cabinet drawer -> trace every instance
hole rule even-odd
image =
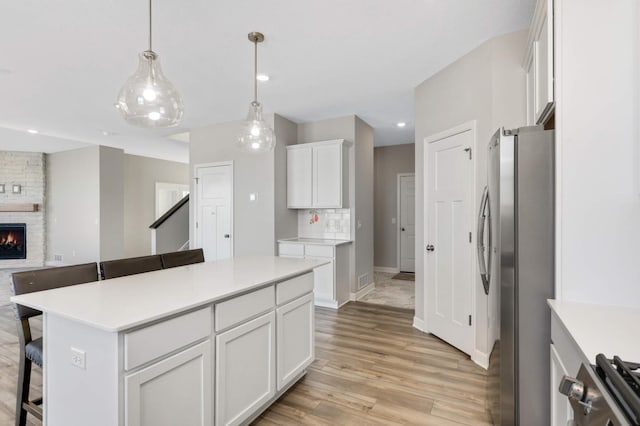
[[[196,341],[211,335],[212,331],[212,317],[211,306],[125,334],[124,339],[124,366],[127,371],[188,345]]]
[[[281,305],[289,301],[313,291],[314,282],[313,279],[313,271],[304,275],[293,278],[276,284],[276,301],[277,305]]]
[[[271,286],[249,293],[215,305],[215,331],[217,332],[259,315],[275,308],[275,290],[273,284]]]
[[[304,257],[304,244],[283,243],[279,243],[279,256],[288,257]]]
[[[316,245],[311,245],[309,244],[305,246],[305,256],[319,257],[334,258],[334,246]]]
[[[574,377],[577,375],[580,365],[584,362],[589,362],[581,354],[575,343],[552,310],[551,319],[551,335],[552,345],[568,374]]]

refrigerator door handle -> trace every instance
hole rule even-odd
[[[492,256],[491,220],[490,215],[489,195],[488,186],[485,186],[481,200],[477,223],[477,253],[480,273],[485,294],[489,295],[490,279],[490,271]],[[487,223],[489,248],[488,253],[488,259],[485,259],[484,232],[485,232],[485,222]]]

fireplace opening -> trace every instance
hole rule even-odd
[[[26,224],[22,223],[23,224],[0,224],[0,260],[5,259],[26,259]]]

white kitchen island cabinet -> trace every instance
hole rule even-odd
[[[98,426],[230,425],[250,422],[302,377],[313,356],[306,348],[313,339],[313,314],[304,306],[312,296],[313,269],[324,262],[266,256],[258,256],[203,263],[13,297],[11,301],[43,311],[44,357],[44,425],[49,426],[93,425]],[[286,334],[276,339],[276,329]],[[279,345],[291,346],[293,352],[283,349]]]

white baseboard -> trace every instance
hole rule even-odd
[[[314,302],[315,306],[323,307],[328,308],[334,309],[338,309],[338,303],[335,301],[321,300],[315,299]]]
[[[367,285],[355,293],[350,293],[349,301],[355,301],[359,300],[367,294],[374,290],[375,286],[375,282],[372,282]]]
[[[413,327],[423,332],[427,332],[425,329],[424,323],[423,319],[421,319],[417,317],[414,316],[413,323]]]
[[[390,273],[394,273],[395,274],[400,272],[399,269],[400,268],[388,267],[380,267],[374,266],[374,272]]]
[[[488,370],[489,366],[489,354],[476,350],[475,350],[473,355],[471,356],[471,360],[478,365],[486,370]]]

